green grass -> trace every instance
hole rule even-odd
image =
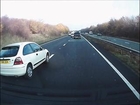
[[[140,74],[140,67],[138,61],[135,59],[134,59],[131,57],[127,55],[120,54],[115,52],[112,52],[116,57],[120,59],[123,63],[132,68],[136,71],[137,71],[138,74]]]

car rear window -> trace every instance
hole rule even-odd
[[[78,31],[73,34],[75,35],[80,35],[80,32]]]
[[[6,47],[3,47],[0,51],[0,57],[12,57],[17,55],[19,48],[19,46],[10,46]]]
[[[80,34],[80,32],[78,31],[76,32],[74,33],[76,34]]]

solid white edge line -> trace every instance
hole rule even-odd
[[[50,59],[55,55],[53,54],[48,58]]]
[[[126,84],[134,94],[138,99],[139,101],[140,99],[140,95],[137,91],[130,83],[119,71],[106,57],[93,46],[87,39],[82,36],[96,51],[100,54],[103,58],[113,69],[121,78]]]

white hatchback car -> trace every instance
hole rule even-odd
[[[26,76],[24,77],[31,78],[33,74],[33,70],[37,67],[44,62],[48,63],[49,61],[50,52],[46,49],[42,48],[41,46],[34,42],[19,42],[21,43],[16,43],[10,44],[4,47],[0,50],[0,74],[6,76],[20,76],[24,75]]]

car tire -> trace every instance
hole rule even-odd
[[[46,54],[46,58],[45,63],[49,63],[49,56],[50,55]]]
[[[28,80],[29,79],[33,76],[33,70],[31,64],[28,64],[27,69],[26,67],[26,72],[25,76]]]

